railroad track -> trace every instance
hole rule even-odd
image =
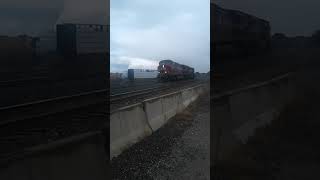
[[[19,153],[24,149],[39,144],[44,144],[64,138],[79,134],[100,130],[104,128],[108,128],[108,124],[107,97],[108,89],[101,89],[71,96],[60,97],[6,107],[0,109],[0,115],[1,119],[0,124],[0,144],[2,148],[0,150],[0,158]],[[119,94],[113,97],[113,102],[118,98],[117,102],[123,100],[137,97],[152,93],[158,93],[167,89],[169,85],[156,89],[146,89],[138,91]],[[191,85],[191,83],[185,83],[184,86]],[[182,87],[183,82],[179,87]]]
[[[151,88],[157,88],[163,86],[163,84],[157,83],[153,84],[147,85],[134,86],[130,86],[120,87],[114,88],[110,87],[110,95],[114,96],[112,95],[123,94],[129,92],[138,91]]]
[[[0,81],[0,87],[1,91],[0,98],[0,107],[8,106],[18,104],[52,98],[62,96],[66,96],[83,92],[90,91],[95,89],[99,89],[106,88],[107,84],[106,76],[104,76],[100,75],[84,76],[71,77],[63,76],[40,77],[28,78],[11,80],[7,81]]]
[[[195,85],[198,84],[203,83],[203,81],[195,80],[187,80],[189,81],[184,81],[171,83],[163,84],[160,86],[153,87],[151,88],[147,88],[139,90],[134,91],[130,91],[123,93],[114,94],[110,95],[110,103],[112,104],[121,103],[125,101],[128,103],[128,101],[138,99],[142,99],[149,95],[158,94],[165,92],[168,92],[177,89],[179,89],[187,87],[191,85]]]
[[[22,152],[27,148],[41,144],[45,144],[69,137],[86,133],[94,131],[100,131],[108,127],[105,125],[108,114],[106,111],[106,107],[102,105],[98,106],[93,106],[90,108],[83,108],[76,111],[61,113],[48,116],[36,119],[31,119],[27,121],[21,121],[13,124],[8,124],[5,128],[1,126],[0,139],[0,143],[1,147],[0,152],[0,158],[8,156]]]
[[[117,81],[110,82],[111,95],[112,94],[116,94],[123,93],[128,91],[146,89],[144,88],[153,87],[159,86],[164,83],[161,83],[159,82],[155,79],[150,79],[152,80],[146,79],[148,80],[138,81],[140,80],[131,81],[127,80]]]
[[[110,96],[110,102],[113,103],[117,101],[123,100],[126,99],[135,97],[148,94],[167,88],[167,86],[165,87],[156,87],[143,89],[141,90],[133,91],[122,93],[111,95]]]
[[[106,102],[108,89],[102,89],[78,94],[70,96],[66,96],[48,99],[27,103],[10,106],[0,108],[0,118],[1,116],[0,126],[21,120],[35,118],[63,112],[100,103]]]
[[[6,87],[22,85],[29,85],[37,83],[48,83],[63,82],[73,80],[84,80],[94,78],[101,77],[101,74],[90,74],[92,75],[83,76],[79,76],[61,77],[51,77],[47,75],[48,76],[37,76],[26,78],[22,78],[7,80],[1,80],[0,83],[0,87]]]
[[[1,119],[0,124],[0,143],[1,147],[0,152],[0,156],[7,156],[13,153],[18,153],[25,148],[39,144],[45,144],[59,139],[100,129],[107,125],[106,121],[108,116],[107,107],[107,89],[103,89],[70,96],[61,97],[12,106],[3,108],[0,108],[0,115]]]

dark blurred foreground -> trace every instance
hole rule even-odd
[[[280,116],[265,127],[256,129],[254,135],[248,139],[247,143],[238,146],[232,150],[228,151],[224,156],[220,158],[217,164],[214,175],[215,179],[274,179],[292,180],[297,179],[320,179],[320,164],[320,156],[319,152],[320,148],[320,144],[319,140],[320,134],[319,127],[320,129],[320,114],[318,108],[320,97],[320,84],[318,83],[320,79],[320,64],[318,60],[319,54],[315,48],[300,48],[293,52],[300,55],[300,59],[290,58],[287,57],[288,67],[291,62],[300,61],[299,65],[295,70],[294,81],[296,85],[292,87],[296,93],[292,102],[281,111]]]

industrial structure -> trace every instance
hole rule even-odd
[[[68,56],[73,56],[83,54],[107,54],[109,50],[109,26],[105,25],[87,24],[57,24],[57,51],[62,54]]]

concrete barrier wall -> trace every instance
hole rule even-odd
[[[266,111],[249,120],[243,124],[239,127],[234,130],[233,133],[237,139],[241,141],[243,143],[247,142],[248,138],[249,137],[253,135],[254,135],[255,129],[258,127],[262,127],[268,124],[274,119],[278,117],[280,113],[278,108],[271,108],[270,109],[266,109]]]
[[[195,87],[186,89],[181,91],[181,105],[183,108],[187,107],[190,103],[196,100],[199,96],[201,94],[204,92],[204,87],[202,86],[197,86]]]
[[[129,106],[117,110],[111,113],[110,118],[110,157],[116,156],[122,152],[126,148],[135,143],[146,136],[150,135],[152,132],[147,120],[143,107],[141,103]]]
[[[279,116],[281,110],[289,101],[291,97],[290,78],[289,74],[264,82],[228,92],[224,94],[213,97],[213,127],[212,138],[214,146],[213,151],[216,155],[216,158],[224,152],[227,152],[226,149],[230,149],[240,143],[246,142],[249,137],[254,134],[255,129],[259,127],[264,126]]]
[[[288,93],[288,79],[281,79],[271,83],[262,85],[257,87],[250,87],[246,89],[243,89],[229,96],[230,111],[231,111],[233,125],[236,127],[251,119],[253,119],[259,115],[273,108],[280,109],[286,102],[286,97]]]
[[[110,157],[112,158],[117,156],[124,150],[148,135],[150,135],[161,127],[168,122],[169,119],[173,117],[187,107],[191,103],[197,99],[199,95],[203,92],[203,84],[198,86],[194,87],[183,90],[168,94],[145,100],[141,103],[135,105],[122,108],[115,111],[111,113],[110,124]]]
[[[181,93],[181,104],[183,108],[187,107],[192,101],[194,99],[193,95],[194,95],[192,90],[189,88],[190,89],[182,90]]]
[[[168,120],[174,116],[180,111],[182,110],[179,105],[180,101],[181,102],[180,98],[181,98],[180,92],[176,92],[174,93],[173,93],[157,97],[145,100],[143,103],[145,109],[145,113],[147,117],[147,119],[153,131],[157,130],[162,126],[167,123]]]
[[[11,158],[10,161],[1,161],[0,178],[2,180],[13,180],[17,179],[22,180],[68,180],[72,179],[83,180],[93,179],[98,180],[108,179],[107,168],[108,163],[105,148],[105,138],[99,133],[89,133],[87,134],[58,141],[50,144],[37,146],[32,148],[26,149],[24,153],[19,155],[20,157]]]
[[[175,116],[178,112],[179,110],[183,110],[181,109],[179,109],[180,97],[180,93],[176,93],[174,94],[170,94],[172,95],[165,96],[159,99],[161,102],[162,100],[163,108],[162,106],[165,122],[166,122],[171,118]],[[148,117],[148,119],[150,123],[150,119]],[[148,113],[148,111],[145,112]]]

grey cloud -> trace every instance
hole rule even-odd
[[[2,0],[0,3],[0,24],[1,22],[0,34],[11,35],[23,34],[36,35],[48,31],[54,30],[54,27],[57,22],[76,23],[99,24],[109,24],[109,0],[9,0]]]
[[[49,8],[0,8],[0,21],[1,25],[0,32],[1,35],[14,35],[23,34],[36,35],[40,32],[49,30],[53,28],[53,25],[58,17],[60,12],[58,10]]]
[[[58,21],[59,22],[77,23],[88,24],[109,24],[109,4],[107,0],[65,0],[64,7],[63,11]]]
[[[60,8],[63,3],[63,0],[1,0],[0,3],[0,7],[5,8]]]
[[[118,56],[132,57],[133,61],[136,58],[148,59],[152,61],[158,61],[164,59],[172,59],[185,64],[195,67],[196,71],[208,72],[210,64],[210,48],[209,1],[202,1],[198,2],[190,1],[188,2],[179,0],[171,1],[152,2],[143,0],[136,0],[130,1],[129,5],[124,2],[121,3],[126,4],[121,6],[119,1],[111,3],[111,53],[120,49],[122,51]],[[111,67],[116,59],[117,58],[111,58]],[[134,16],[126,16],[126,14],[134,14]],[[117,18],[121,20],[123,24],[117,21]],[[137,2],[137,6],[132,5]],[[117,5],[112,5],[117,3]]]
[[[320,28],[320,20],[319,22],[320,13],[319,9],[320,5],[320,1],[316,0],[283,0],[279,1],[263,0],[259,0],[255,1],[251,0],[243,0],[239,1],[231,0],[216,0],[215,2],[223,7],[241,10],[260,17],[269,20],[272,26],[272,32],[282,32],[292,36],[299,35],[309,35],[315,30]]]

